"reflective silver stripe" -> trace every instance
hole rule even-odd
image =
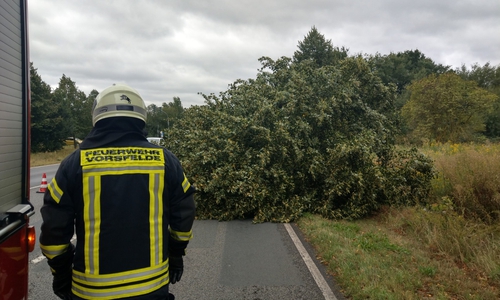
[[[62,191],[57,184],[56,180],[54,178],[49,185],[48,188],[51,195],[57,203],[59,203],[62,197],[63,193]]]
[[[164,170],[164,166],[162,165],[160,166],[135,166],[119,167],[99,168],[85,168],[83,169],[83,173],[91,173],[96,172],[100,173],[107,172],[112,172],[133,171],[149,171],[160,170]]]
[[[72,290],[77,296],[92,297],[88,299],[98,298],[115,299],[145,294],[155,290],[159,287],[165,285],[169,282],[169,278],[168,273],[166,275],[155,281],[145,285],[143,283],[139,286],[134,285],[128,286],[122,286],[114,288],[106,289],[95,289],[91,292],[87,287],[85,290],[78,285],[78,284],[73,281]]]
[[[186,176],[185,175],[184,173],[184,179],[182,183],[182,187],[184,191],[184,193],[186,193],[190,186],[191,186]]]
[[[40,244],[40,247],[42,251],[42,253],[50,259],[51,259],[56,256],[60,255],[66,252],[69,245],[70,244],[58,245],[44,245]]]
[[[159,218],[160,203],[159,194],[160,175],[158,174],[154,174],[154,196],[153,194],[154,200],[154,222],[155,224],[153,225],[154,231],[154,241],[160,241],[159,231],[162,224],[158,222]],[[155,245],[154,262],[157,266],[160,262],[160,245],[159,243]]]
[[[88,178],[89,182],[89,200],[90,200],[88,204],[89,208],[89,218],[88,222],[89,228],[89,234],[88,247],[86,247],[86,251],[88,251],[89,263],[87,269],[90,274],[96,274],[96,268],[94,258],[94,254],[97,249],[95,249],[94,241],[96,232],[95,223],[95,203],[96,199],[95,190],[95,178],[96,177],[92,176]]]
[[[62,254],[66,252],[66,249],[59,251],[52,251],[44,250],[42,247],[42,250],[43,254],[50,257],[54,257]]]
[[[93,119],[101,114],[113,111],[126,111],[135,112],[140,114],[143,116],[147,115],[146,114],[146,110],[138,106],[126,104],[110,104],[98,108],[98,109],[93,112]]]
[[[113,285],[122,284],[144,279],[143,277],[155,277],[153,275],[158,275],[168,270],[168,264],[166,261],[164,264],[149,268],[145,271],[140,271],[136,272],[134,271],[119,273],[118,275],[108,274],[103,277],[99,275],[87,276],[83,273],[77,271],[73,271],[73,278],[78,280],[75,282],[85,282],[85,284],[89,284],[95,283],[95,286],[101,287],[107,285]]]

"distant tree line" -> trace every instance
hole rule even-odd
[[[473,64],[470,70],[464,65],[454,70],[447,66],[436,64],[418,50],[412,50],[393,54],[367,56],[367,62],[372,65],[372,70],[379,76],[385,85],[396,85],[396,111],[402,118],[400,137],[405,141],[416,144],[420,144],[425,141],[450,142],[460,142],[483,141],[487,139],[494,141],[500,139],[500,66],[491,66],[488,62],[483,66]]]
[[[92,128],[92,109],[94,101],[100,92],[94,89],[87,95],[77,87],[75,82],[69,77],[63,74],[57,87],[53,89],[43,81],[32,62],[30,71],[31,79],[31,152],[43,152],[59,150],[65,145],[64,140],[69,137],[85,138]],[[161,107],[152,104],[147,107],[148,113],[148,118],[146,129],[150,136],[157,136],[160,131],[164,132],[174,126],[183,113],[181,99],[175,96],[172,103],[163,103]]]
[[[460,142],[495,140],[500,139],[500,66],[473,64],[470,70],[465,66],[454,70],[434,62],[417,49],[383,55],[351,55],[346,47],[336,47],[313,26],[292,57],[282,57],[275,60],[268,57],[260,57],[261,68],[254,79],[237,80],[219,94],[202,95],[205,105],[183,108],[179,97],[161,106],[149,105],[146,129],[150,136],[157,136],[163,132],[166,146],[180,158],[198,192],[197,201],[198,215],[203,218],[221,219],[252,218],[256,221],[291,221],[306,212],[318,213],[329,218],[359,218],[374,212],[382,205],[412,205],[426,201],[434,171],[431,160],[415,150],[398,150],[396,143],[420,144],[427,141]],[[98,92],[94,90],[88,97],[75,87],[75,83],[63,74],[58,88],[52,91],[32,66],[32,139],[41,138],[33,145],[43,145],[38,150],[46,151],[49,139],[57,138],[59,148],[65,136],[84,136],[91,129],[90,108]]]

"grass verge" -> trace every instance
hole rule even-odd
[[[345,296],[351,299],[500,299],[500,144],[475,145],[461,144],[434,144],[421,150],[432,157],[439,174],[432,182],[432,193],[426,206],[399,208],[385,208],[374,217],[351,222],[327,220],[315,215],[306,215],[297,222],[307,238],[316,249],[319,257],[335,277]]]
[[[317,251],[319,257],[335,277],[345,297],[353,299],[500,299],[500,266],[498,265],[500,254],[499,228],[487,230],[485,225],[480,229],[465,221],[459,223],[449,219],[457,217],[416,208],[388,208],[376,216],[368,219],[350,222],[327,220],[315,215],[306,215],[297,222],[299,227]],[[466,248],[473,248],[472,261],[463,262],[460,258]],[[449,253],[449,249],[458,249],[457,253]]]
[[[64,148],[60,150],[53,152],[30,153],[30,166],[33,167],[60,163],[64,158],[70,154],[75,150],[74,146],[64,146]]]

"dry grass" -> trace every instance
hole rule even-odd
[[[67,156],[75,150],[74,146],[64,146],[64,148],[58,151],[52,152],[35,153],[31,153],[30,158],[30,163],[31,167],[35,167],[40,166],[54,164],[59,163]]]
[[[437,198],[436,204],[448,203],[452,204],[452,208],[456,210],[462,215],[467,218],[474,218],[490,224],[498,223],[500,220],[500,144],[476,145],[443,144],[445,145],[434,145],[423,150],[434,159],[436,167],[439,171],[440,175],[434,182],[434,191]]]

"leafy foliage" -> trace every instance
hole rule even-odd
[[[60,150],[63,146],[63,141],[67,136],[59,129],[64,127],[64,120],[62,112],[62,105],[53,99],[50,86],[43,81],[36,68],[31,63],[30,70],[31,100],[31,151],[36,152]]]
[[[65,139],[70,136],[79,137],[84,138],[92,127],[91,114],[92,103],[97,95],[97,91],[93,90],[88,97],[81,91],[77,88],[75,83],[68,77],[63,74],[58,87],[52,92],[50,86],[43,81],[32,63],[31,65],[30,75],[31,95],[31,151],[36,152],[53,151],[62,149]]]
[[[294,63],[290,58],[283,57],[275,61],[264,56],[261,60],[262,67],[256,78],[247,81],[239,80],[230,85],[228,90],[218,95],[204,95],[207,104],[186,109],[185,116],[172,131],[167,146],[178,155],[198,190],[197,209],[199,217],[224,220],[253,217],[256,222],[268,221],[285,222],[295,219],[304,212],[315,212],[331,218],[359,218],[367,215],[384,203],[412,203],[423,198],[432,174],[431,161],[420,159],[423,168],[417,168],[411,163],[402,164],[400,159],[414,161],[418,154],[412,152],[398,155],[393,146],[394,116],[393,104],[395,91],[382,83],[361,57],[346,58],[335,65],[319,67],[312,59]],[[403,193],[394,184],[412,185],[407,190],[419,190],[423,193]],[[420,180],[392,182],[393,178],[409,176]],[[418,171],[425,175],[419,178]]]
[[[317,67],[320,67],[330,65],[334,65],[348,56],[348,49],[344,48],[333,47],[333,46],[330,40],[326,40],[324,36],[313,26],[309,33],[305,37],[303,41],[299,41],[298,48],[299,48],[294,54],[293,60],[295,64],[306,60],[310,60],[315,63]]]
[[[427,57],[417,49],[415,50],[408,50],[403,52],[393,53],[386,55],[377,54],[368,58],[376,73],[382,80],[386,84],[396,84],[398,94],[402,94],[405,88],[413,81],[421,79],[431,74],[441,74],[449,71],[449,67],[437,64],[431,59]]]
[[[494,102],[492,111],[487,115],[485,125],[486,125],[485,134],[488,138],[500,139],[500,65],[494,66],[490,65],[490,63],[486,63],[483,67],[478,64],[472,65],[470,70],[464,65],[455,72],[465,80],[473,80],[477,83],[479,87],[497,95],[497,100]]]
[[[87,97],[84,92],[78,89],[75,82],[71,80],[71,78],[63,74],[59,82],[58,87],[54,90],[53,95],[54,101],[58,102],[62,107],[62,115],[65,120],[65,125],[62,131],[67,136],[84,136],[89,132],[92,127],[91,118],[91,110],[93,103],[93,99]]]
[[[184,108],[182,107],[182,103],[179,97],[174,97],[172,102],[167,103],[163,103],[161,107],[159,107],[154,104],[150,104],[147,108],[147,112],[148,116],[146,124],[146,131],[148,132],[148,136],[155,136],[160,137],[160,131],[164,133],[164,137],[167,135],[170,128],[175,126],[179,119],[183,118]]]
[[[437,64],[431,59],[427,57],[417,49],[415,50],[408,50],[403,52],[393,53],[386,55],[379,54],[368,56],[367,59],[376,75],[381,78],[382,82],[387,85],[392,84],[396,85],[397,93],[394,105],[399,110],[404,106],[409,99],[410,94],[407,89],[410,83],[414,81],[419,80],[431,74],[440,74],[449,71],[449,67]],[[402,134],[407,134],[408,130],[405,123],[401,123],[400,127]]]
[[[485,124],[486,125],[485,136],[486,136],[493,139],[500,140],[500,95],[496,94],[499,95],[497,99],[493,104],[491,112],[487,117]]]
[[[92,130],[92,122],[93,104],[99,93],[97,90],[93,89],[85,99],[84,101],[83,98],[81,103],[76,115],[76,125],[75,136],[82,139],[86,137],[88,133]]]
[[[461,142],[473,140],[476,134],[485,130],[485,119],[493,104],[498,96],[478,87],[476,82],[464,80],[454,73],[450,72],[440,75],[431,75],[421,80],[412,83],[410,87],[411,97],[402,110],[402,115],[407,121],[416,139],[426,139],[441,142]]]

